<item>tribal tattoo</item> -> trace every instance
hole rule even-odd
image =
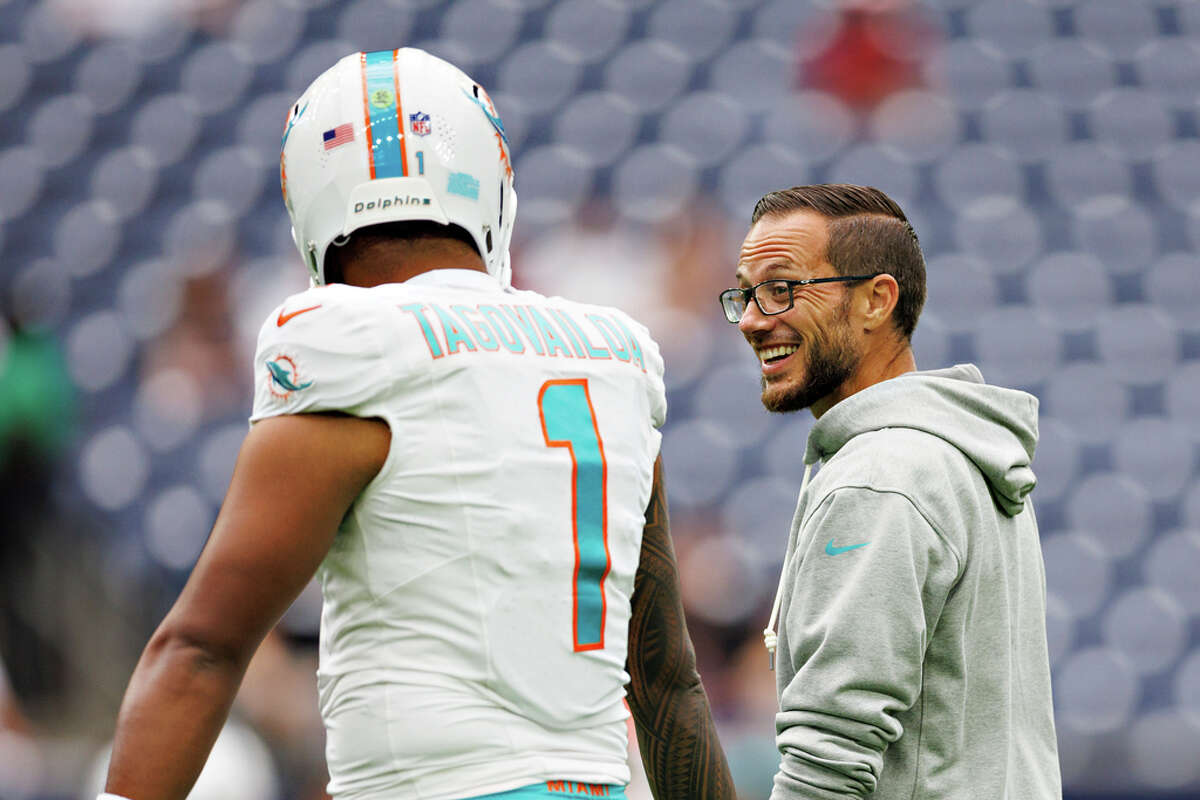
[[[655,465],[652,495],[646,511],[646,522],[632,601],[627,668],[632,680],[627,688],[645,772],[656,800],[735,800],[736,794],[728,765],[713,722],[708,701],[697,669],[694,649],[686,627],[675,555],[670,535],[666,493],[660,456]]]

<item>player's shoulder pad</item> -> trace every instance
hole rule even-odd
[[[299,413],[309,411],[340,411],[354,414],[354,408],[380,392],[391,380],[391,367],[383,356],[381,321],[386,312],[379,298],[366,289],[340,285],[313,288],[293,295],[272,311],[260,329],[254,365],[255,377],[255,406],[253,419],[284,413]]]
[[[370,310],[380,302],[366,289],[336,284],[326,286],[314,287],[290,296],[272,310],[260,329],[260,341],[264,338],[299,338],[319,332],[324,333],[341,325],[371,314]]]
[[[646,388],[652,419],[656,427],[660,427],[665,423],[667,408],[665,381],[665,366],[659,345],[653,337],[648,327],[623,310],[612,306],[593,306],[617,319],[620,326],[631,336],[637,339],[646,381]]]
[[[661,379],[663,373],[663,362],[660,347],[647,326],[622,309],[611,307],[604,307],[608,311],[622,320],[633,334],[637,336],[646,354],[646,372],[655,374]]]

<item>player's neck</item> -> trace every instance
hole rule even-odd
[[[486,272],[486,268],[478,254],[474,250],[455,240],[437,240],[423,239],[411,244],[377,250],[373,249],[362,258],[356,258],[344,264],[343,279],[346,284],[363,287],[369,287],[389,283],[403,282],[417,275],[437,269],[465,269]]]

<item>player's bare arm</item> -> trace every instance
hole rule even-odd
[[[223,725],[249,661],[262,640],[313,575],[331,545],[342,518],[364,486],[376,475],[387,456],[391,433],[383,421],[311,414],[270,418],[253,425],[241,449],[228,493],[208,542],[178,600],[152,636],[133,675],[119,715],[106,791],[141,800],[183,800],[195,782]]]
[[[635,580],[629,638],[628,671],[631,677],[627,697],[636,727],[640,750],[648,781],[657,800],[734,800],[736,793],[696,665],[694,649],[686,627],[675,555],[670,537],[666,493],[660,456],[655,464],[651,497],[647,510],[638,571]]]

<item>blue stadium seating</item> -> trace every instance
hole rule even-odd
[[[58,17],[63,2],[0,0],[0,291],[20,318],[48,327],[58,337],[83,408],[77,444],[58,490],[62,498],[122,529],[112,546],[140,568],[179,579],[199,550],[228,482],[249,402],[212,412],[186,369],[146,369],[156,344],[181,323],[189,284],[218,273],[240,288],[230,307],[239,357],[273,296],[305,285],[277,192],[279,134],[290,99],[332,61],[354,50],[419,44],[460,63],[491,88],[514,147],[520,197],[519,242],[566,225],[598,200],[612,204],[623,223],[650,231],[706,200],[725,216],[724,250],[707,255],[728,281],[749,210],[763,191],[816,180],[868,183],[889,191],[910,213],[927,253],[929,300],[913,343],[922,369],[974,359],[989,379],[1029,389],[1042,401],[1041,445],[1034,464],[1047,573],[1049,625],[1065,788],[1070,798],[1107,791],[1180,800],[1200,794],[1200,287],[1200,3],[1189,0],[927,0],[918,5],[941,39],[922,69],[925,86],[894,96],[869,114],[825,89],[799,85],[797,72],[832,4],[819,0],[263,0],[233,4],[223,21],[155,18],[86,34]],[[735,609],[698,608],[697,620],[757,636],[800,480],[809,416],[769,417],[758,405],[754,364],[713,301],[689,311],[712,319],[669,377],[671,415],[663,434],[672,508],[683,519],[705,519],[708,554],[739,553],[729,575],[762,579]]]

